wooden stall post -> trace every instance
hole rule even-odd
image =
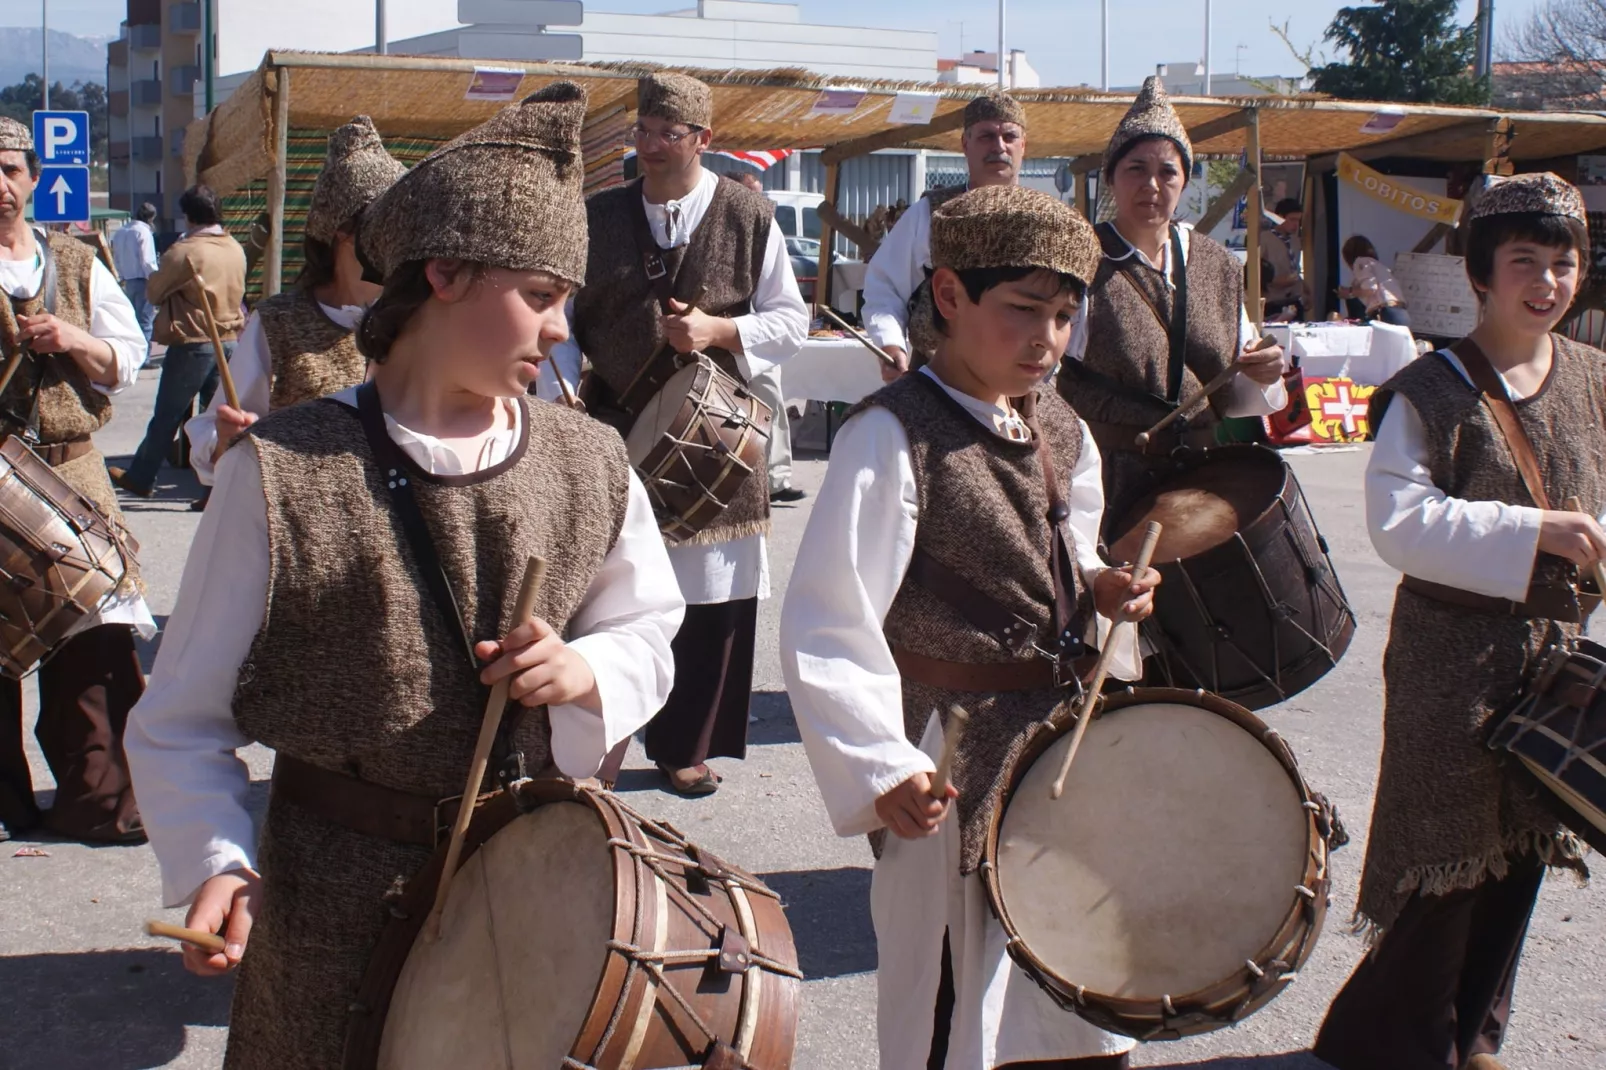
[[[1248,120],[1246,127],[1245,171],[1250,175],[1252,180],[1247,191],[1247,271],[1246,306],[1257,327],[1263,327],[1265,317],[1263,280],[1261,276],[1261,260],[1259,250],[1263,211],[1262,196],[1260,127],[1258,109],[1248,109]]]
[[[1324,312],[1318,306],[1318,291],[1315,285],[1318,275],[1316,261],[1316,220],[1315,213],[1316,187],[1313,172],[1306,166],[1301,201],[1303,212],[1301,235],[1301,272],[1310,301],[1306,316],[1313,320],[1321,318]]]
[[[830,298],[833,251],[835,232],[829,220],[822,213],[819,260],[814,295],[814,315],[818,316],[821,307],[830,307]],[[840,164],[836,162],[827,163],[825,187],[825,203],[836,209],[840,185]]]
[[[1487,131],[1483,170],[1484,174],[1508,176],[1514,173],[1514,166],[1509,158],[1509,154],[1513,133],[1513,122],[1505,116],[1491,122]]]
[[[1089,221],[1093,220],[1092,173],[1085,172],[1081,174],[1073,176],[1075,207],[1080,214]]]
[[[268,179],[268,208],[270,219],[269,241],[265,256],[263,297],[273,296],[281,291],[282,285],[288,144],[288,133],[290,118],[290,70],[281,66],[274,69],[275,76],[273,137],[274,141],[274,163]]]

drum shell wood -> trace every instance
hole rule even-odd
[[[1239,520],[1234,533],[1216,532],[1220,539],[1208,548],[1178,556],[1169,546],[1185,534],[1177,524],[1169,522],[1153,561],[1163,578],[1155,596],[1155,612],[1143,629],[1157,650],[1149,660],[1146,684],[1206,689],[1254,711],[1298,695],[1334,668],[1353,638],[1356,622],[1296,476],[1276,452],[1257,445],[1231,445],[1178,453],[1169,471],[1111,527],[1111,559],[1132,560],[1158,495],[1205,487],[1234,498]]]
[[[44,460],[14,435],[0,444],[0,674],[19,679],[45,657],[118,586],[137,550],[137,542],[67,483]]]
[[[613,943],[668,951],[701,952],[720,945],[692,911],[675,908],[690,895],[726,927],[751,934],[753,951],[783,966],[785,974],[755,964],[736,974],[688,965],[665,966],[666,978],[719,1039],[737,1045],[751,1070],[790,1070],[795,1043],[801,984],[791,932],[778,899],[754,877],[685,842],[671,827],[642,819],[611,794],[580,788],[564,780],[527,781],[487,799],[477,810],[464,845],[463,864],[521,815],[552,803],[577,803],[590,809],[597,819],[596,850],[609,852],[614,870]],[[710,1046],[681,1006],[665,994],[654,994],[651,977],[617,948],[596,947],[598,978],[589,1011],[568,1055],[577,1065],[605,1070],[702,1066]],[[346,1043],[345,1070],[372,1070],[380,1065],[392,996],[418,941],[433,900],[445,852],[444,842],[427,867],[411,878],[370,961]],[[498,943],[499,957],[518,956],[518,949]],[[668,880],[642,862],[651,857]]]
[[[1517,702],[1497,719],[1491,730],[1490,747],[1512,755],[1521,766],[1514,771],[1533,780],[1559,819],[1595,850],[1606,853],[1606,646],[1580,638],[1549,648]]]
[[[1207,710],[1229,721],[1262,742],[1293,785],[1302,810],[1307,849],[1297,885],[1290,885],[1288,910],[1275,925],[1275,935],[1249,957],[1241,970],[1206,986],[1160,998],[1127,998],[1093,991],[1057,971],[1029,946],[1009,909],[1000,856],[1009,806],[1036,764],[1075,728],[1074,717],[1058,717],[1039,726],[1010,771],[1004,796],[989,829],[981,874],[990,908],[1008,937],[1008,951],[1013,961],[1061,1007],[1106,1030],[1145,1041],[1178,1039],[1231,1026],[1265,1006],[1293,982],[1317,943],[1325,918],[1330,895],[1328,815],[1307,787],[1288,746],[1260,720],[1235,703],[1202,692],[1162,688],[1133,688],[1102,696],[1095,717],[1102,718],[1135,706],[1174,704]],[[1135,851],[1162,850],[1157,844],[1136,844]],[[1084,748],[1076,763],[1098,759]],[[1060,761],[1056,751],[1048,767],[1051,776]],[[1186,874],[1178,874],[1178,890],[1187,888]],[[1073,764],[1069,777],[1075,782],[1078,764]],[[1039,772],[1034,788],[1047,781]]]

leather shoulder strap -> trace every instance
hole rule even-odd
[[[675,278],[669,271],[664,252],[653,235],[645,211],[641,182],[639,179],[627,189],[626,197],[633,224],[632,231],[639,252],[642,257],[644,273],[664,314],[671,314],[672,310],[670,303],[673,299]]]
[[[1469,338],[1463,338],[1449,348],[1459,358],[1473,383],[1481,393],[1512,455],[1521,477],[1535,504],[1542,510],[1552,509],[1532,446],[1503,382],[1478,345]]]
[[[1118,271],[1150,310],[1168,335],[1168,377],[1166,402],[1174,406],[1179,402],[1186,356],[1187,322],[1187,277],[1186,264],[1182,249],[1180,228],[1172,224],[1170,240],[1170,263],[1175,291],[1171,317],[1167,318],[1143,285],[1136,262],[1136,250],[1118,262]],[[1109,234],[1120,237],[1111,224],[1100,224],[1111,227]]]

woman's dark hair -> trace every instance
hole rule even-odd
[[[214,192],[206,185],[197,185],[186,189],[179,199],[178,206],[182,216],[196,226],[216,225],[221,221],[217,198]]]
[[[1135,138],[1123,144],[1113,157],[1105,162],[1103,173],[1105,180],[1111,179],[1119,162],[1141,145],[1157,141],[1162,141],[1172,145],[1177,149],[1179,161],[1185,168],[1183,177],[1185,182],[1192,177],[1186,170],[1188,155],[1176,140],[1161,134],[1152,134]]]
[[[1283,198],[1276,203],[1274,211],[1277,215],[1285,217],[1292,213],[1303,213],[1303,207],[1301,202],[1295,198]]]
[[[435,293],[426,273],[427,259],[405,262],[385,280],[380,297],[366,311],[356,331],[356,346],[363,356],[376,363],[383,363],[389,356],[395,342],[414,315]],[[463,261],[462,270],[471,271],[473,279],[478,280],[487,269],[484,264]]]
[[[1367,257],[1378,260],[1378,253],[1374,245],[1366,236],[1357,234],[1347,238],[1340,251],[1346,265],[1352,266],[1358,258]]]
[[[303,266],[295,281],[296,288],[307,293],[335,281],[337,266],[337,243],[318,240],[309,235],[303,238]],[[349,224],[337,229],[337,235],[349,236],[354,232]]]
[[[155,222],[159,214],[155,205],[149,202],[143,202],[134,214],[134,218],[138,221],[150,224]]]
[[[1023,280],[1046,269],[1028,266],[1003,266],[999,267],[961,269],[955,271],[971,303],[978,303],[986,292],[1002,284]],[[1086,287],[1082,281],[1068,274],[1053,273],[1057,279],[1058,287],[1056,295],[1068,292],[1073,293],[1079,301],[1085,297]],[[932,300],[933,325],[940,332],[946,334],[946,319]]]
[[[1586,224],[1571,217],[1541,213],[1505,213],[1472,220],[1468,229],[1465,264],[1468,277],[1478,287],[1487,289],[1493,274],[1495,253],[1500,246],[1513,242],[1529,242],[1555,249],[1570,248],[1577,251],[1582,259],[1587,259],[1591,246]],[[1580,263],[1580,275],[1587,271],[1587,264]]]

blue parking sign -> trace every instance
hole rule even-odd
[[[34,219],[41,223],[64,223],[71,222],[86,223],[90,221],[90,172],[88,167],[76,166],[43,166],[33,196]]]
[[[33,137],[37,154],[44,165],[69,165],[88,166],[91,161],[89,114],[85,111],[34,111],[33,116]]]

